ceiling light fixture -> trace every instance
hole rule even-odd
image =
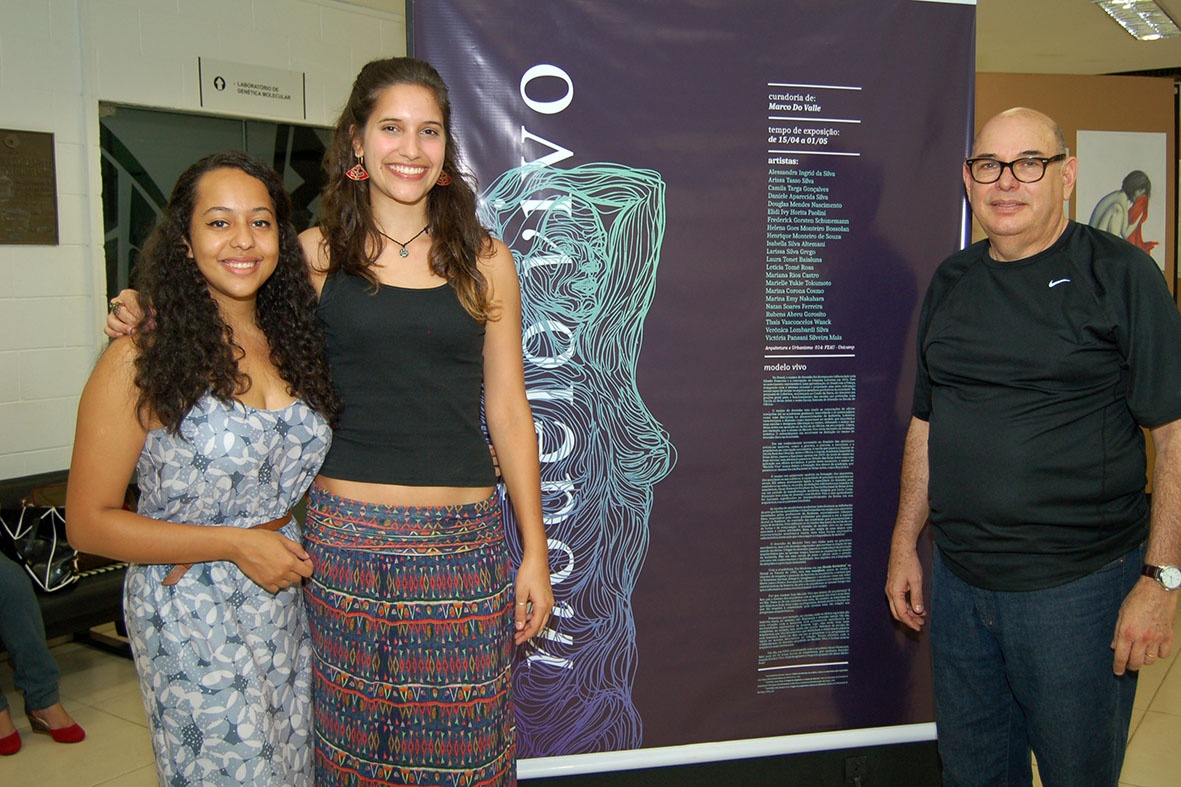
[[[1135,38],[1142,41],[1150,41],[1181,36],[1181,30],[1163,9],[1153,0],[1091,0]]]

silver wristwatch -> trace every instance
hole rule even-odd
[[[1144,564],[1142,571],[1142,575],[1152,578],[1158,581],[1165,590],[1170,591],[1174,591],[1181,587],[1181,568],[1171,565],[1163,565],[1159,566]]]

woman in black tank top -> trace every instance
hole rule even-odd
[[[369,63],[359,74],[325,160],[330,181],[324,193],[321,225],[302,236],[317,289],[337,388],[344,405],[339,436],[311,493],[306,541],[317,571],[308,585],[309,613],[319,657],[315,687],[317,784],[329,785],[410,770],[410,782],[515,784],[515,746],[509,687],[513,650],[545,627],[553,605],[541,504],[538,449],[524,382],[519,284],[511,252],[476,221],[474,190],[457,167],[447,88],[435,70],[420,60],[397,58]],[[513,582],[489,449],[479,424],[482,391],[485,417],[519,530],[524,555]]]

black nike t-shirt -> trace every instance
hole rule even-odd
[[[1144,438],[1139,426],[1156,427],[1181,417],[1181,318],[1158,268],[1148,255],[1112,235],[1072,222],[1050,249],[1022,261],[1000,262],[990,259],[986,240],[946,259],[934,275],[921,311],[917,346],[919,359],[912,414],[930,423],[929,442],[931,520],[937,544],[952,571],[972,585],[996,590],[1027,590],[1054,586],[1085,575],[1135,546],[1148,535]]]

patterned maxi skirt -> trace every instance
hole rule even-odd
[[[313,697],[316,784],[320,786],[435,785],[446,787],[515,785],[515,754],[511,688],[513,598],[510,568],[497,496],[472,505],[415,508],[382,506],[334,496],[313,484],[309,497],[305,542],[316,569],[306,586],[308,614],[314,652]]]

